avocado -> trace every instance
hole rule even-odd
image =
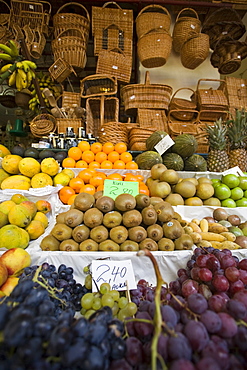
[[[63,159],[67,157],[67,152],[65,151],[61,151],[56,153],[54,158],[60,163],[62,163]]]
[[[48,158],[50,157],[54,158],[55,157],[55,153],[52,150],[48,149],[43,149],[43,150],[39,152],[39,158],[42,159]]]
[[[11,154],[16,155],[20,155],[18,156],[24,157],[25,149],[25,148],[20,145],[16,145],[12,148],[11,153]]]
[[[35,159],[38,159],[39,157],[39,152],[36,148],[30,147],[26,149],[24,153],[24,157],[31,157]]]

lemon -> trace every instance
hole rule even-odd
[[[55,186],[59,185],[66,186],[69,184],[71,178],[67,174],[62,171],[63,172],[58,173],[53,179],[53,185]]]
[[[11,153],[8,148],[3,145],[0,144],[0,157],[5,157],[6,155],[10,155]]]
[[[51,187],[53,184],[53,182],[52,177],[45,173],[39,173],[35,175],[34,175],[31,180],[31,187],[34,188],[42,188],[50,185]]]
[[[22,175],[32,178],[35,175],[39,173],[40,173],[41,166],[39,162],[35,159],[30,157],[25,157],[27,158],[23,158],[19,163],[19,170]]]
[[[75,176],[74,172],[73,171],[73,170],[66,168],[64,169],[60,172],[64,173],[70,177],[70,179],[74,178]]]
[[[52,157],[48,157],[48,158],[43,159],[41,163],[41,171],[44,173],[49,175],[50,176],[55,176],[59,171],[59,165],[57,161],[53,158]]]

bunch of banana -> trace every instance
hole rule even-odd
[[[0,75],[4,75],[8,70],[9,74],[8,81],[9,86],[11,86],[16,87],[18,91],[20,91],[25,88],[29,88],[32,83],[32,80],[35,76],[34,69],[38,68],[37,67],[35,63],[31,61],[27,60],[23,60],[23,61],[14,62],[13,64],[7,64],[3,66],[0,70]]]
[[[7,61],[12,61],[16,60],[19,55],[19,50],[14,40],[8,40],[8,45],[2,44],[0,44],[0,51],[1,51],[0,55],[0,59]]]

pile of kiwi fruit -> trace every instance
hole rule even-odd
[[[41,242],[40,246],[42,250],[49,251],[130,251],[134,252],[146,248],[152,251],[171,251],[175,249],[191,249],[193,245],[193,241],[189,235],[185,234],[183,227],[186,222],[182,220],[179,214],[175,212],[171,204],[158,197],[150,197],[144,194],[139,194],[135,197],[129,194],[119,194],[114,201],[111,197],[103,196],[103,192],[97,192],[94,196],[87,193],[79,193],[68,211],[60,213],[56,217],[56,222],[49,235],[45,236]]]

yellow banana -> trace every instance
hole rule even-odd
[[[35,72],[31,69],[29,70],[32,76],[32,78],[35,78],[36,76]]]
[[[33,61],[27,60],[22,61],[26,63],[24,64],[26,64],[30,67],[28,68],[35,69],[37,68],[36,62],[35,64]]]
[[[26,63],[26,60],[22,61],[23,68],[26,73],[30,70],[30,66]]]
[[[7,64],[5,65],[1,68],[0,73],[1,74],[7,71],[9,70],[7,69],[11,68],[9,67],[13,65],[12,64]]]
[[[20,73],[20,77],[21,76],[23,80],[26,80],[26,72],[23,70],[17,67],[18,73],[19,75]]]
[[[16,63],[16,67],[19,69],[23,69],[24,65],[23,67],[22,61],[21,63],[20,61]]]
[[[12,59],[12,58],[9,54],[1,53],[0,54],[0,59],[8,61],[11,61]]]
[[[17,71],[16,70],[10,75],[8,83],[10,87],[11,86],[15,85],[16,81],[16,77]]]
[[[29,70],[26,75],[27,83],[28,88],[31,84],[33,77],[30,70]]]
[[[11,48],[4,44],[0,44],[0,50],[4,51],[5,53],[12,57],[14,56],[12,53],[12,52]]]
[[[20,71],[18,70],[16,74],[16,87],[18,91],[21,91],[23,88],[22,80],[23,80],[21,76],[18,72]]]
[[[8,40],[8,43],[12,52],[13,57],[14,56],[18,56],[19,54],[19,50],[14,40]]]

